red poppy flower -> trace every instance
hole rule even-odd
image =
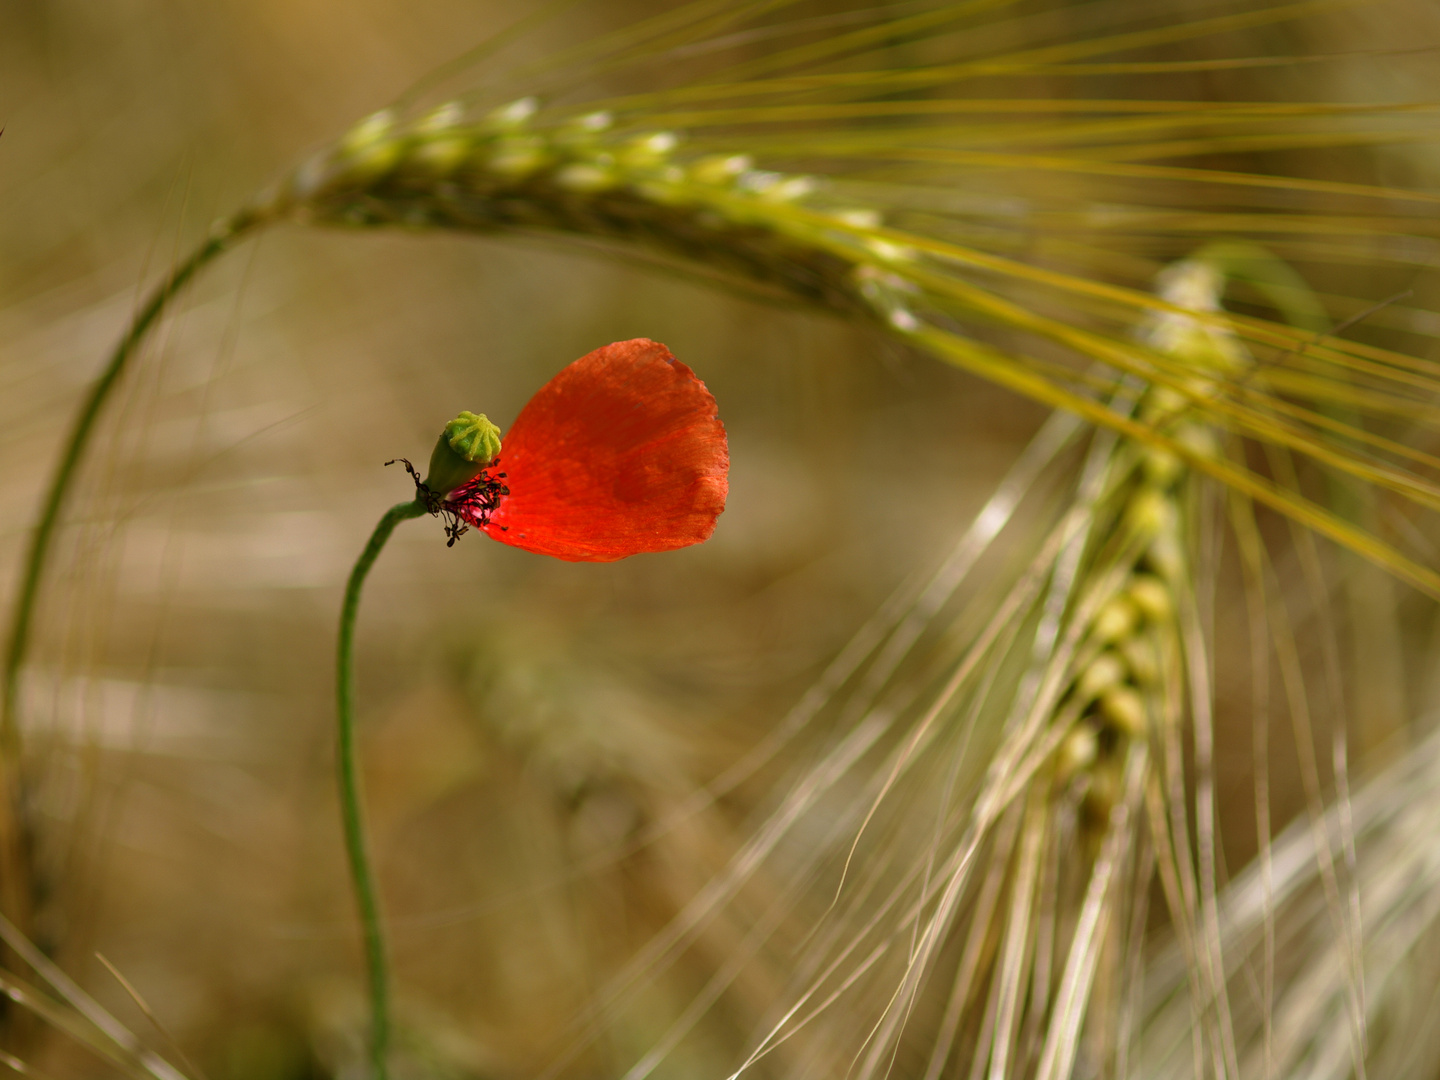
[[[568,365],[535,394],[503,437],[500,455],[483,474],[448,495],[448,510],[503,543],[570,561],[612,561],[638,553],[670,550],[702,542],[712,534],[728,493],[728,446],[714,399],[703,383],[663,345],[643,338],[604,346]]]

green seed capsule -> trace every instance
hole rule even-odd
[[[389,172],[400,159],[405,142],[395,135],[396,116],[389,110],[382,110],[361,121],[350,130],[341,141],[338,166],[344,183],[355,184],[370,182]]]
[[[1089,768],[1098,757],[1098,743],[1095,730],[1087,723],[1082,722],[1074,727],[1065,737],[1056,752],[1056,782],[1062,785],[1066,783],[1078,773]]]
[[[1147,549],[1145,559],[1150,568],[1164,580],[1175,582],[1183,579],[1185,562],[1184,555],[1177,537],[1173,533],[1167,532],[1154,538]]]
[[[1076,681],[1076,694],[1083,702],[1093,700],[1110,687],[1121,682],[1126,674],[1125,664],[1115,653],[1105,652],[1096,658],[1085,670]]]
[[[1174,612],[1170,590],[1161,579],[1153,575],[1141,573],[1133,577],[1126,591],[1128,598],[1146,619],[1155,623],[1168,622]]]
[[[1150,538],[1171,534],[1176,524],[1176,515],[1173,503],[1165,493],[1154,489],[1147,489],[1137,493],[1130,503],[1127,514],[1131,527],[1142,536]]]
[[[1155,386],[1148,392],[1143,417],[1150,421],[1172,420],[1189,407],[1189,399],[1169,386]]]
[[[555,173],[555,183],[564,189],[578,193],[592,193],[614,187],[618,182],[618,177],[614,168],[600,163],[581,162],[565,166]]]
[[[1137,635],[1131,637],[1121,645],[1121,653],[1135,683],[1144,686],[1157,684],[1161,676],[1161,664],[1156,644],[1147,636]]]
[[[858,209],[846,209],[833,212],[831,216],[848,226],[857,229],[876,229],[882,224],[882,216],[877,210],[856,208]]]
[[[1139,738],[1144,736],[1147,726],[1145,704],[1139,693],[1130,686],[1121,684],[1110,687],[1100,698],[1100,714],[1129,738]]]
[[[1167,450],[1151,447],[1147,447],[1141,460],[1142,471],[1146,480],[1160,488],[1169,488],[1178,480],[1185,470],[1184,464],[1179,457]]]
[[[747,155],[714,155],[702,158],[694,162],[689,168],[689,176],[698,183],[719,186],[731,183],[739,176],[752,168],[753,160]]]
[[[427,139],[416,146],[407,159],[407,164],[412,163],[419,171],[436,178],[448,177],[461,166],[474,149],[474,142],[470,139],[458,136]]]
[[[497,141],[490,155],[488,166],[491,171],[511,180],[522,179],[539,171],[550,163],[551,157],[544,140],[536,136],[506,136]]]
[[[1091,770],[1090,784],[1083,806],[1086,823],[1089,828],[1098,832],[1104,828],[1110,817],[1111,813],[1121,794],[1121,786],[1120,777],[1113,767],[1103,767]]]
[[[463,106],[459,102],[451,101],[432,110],[419,120],[414,127],[417,133],[431,135],[450,131],[461,124],[465,114]]]
[[[504,130],[514,130],[524,127],[538,110],[539,104],[534,96],[519,99],[494,109],[486,118],[485,122],[487,127]]]
[[[630,139],[618,152],[617,157],[622,166],[628,169],[639,169],[652,168],[663,163],[678,144],[678,137],[672,132],[658,132]]]
[[[1140,614],[1135,604],[1122,595],[1113,598],[1102,606],[1093,623],[1092,632],[1097,639],[1108,644],[1122,640],[1131,634],[1138,623]]]
[[[1174,434],[1175,441],[1199,457],[1206,458],[1214,458],[1218,456],[1218,444],[1214,432],[1206,427],[1191,423],[1184,423],[1178,426]]]
[[[484,415],[465,411],[446,425],[432,453],[425,485],[438,494],[445,495],[473,479],[499,456],[501,448],[500,429]]]

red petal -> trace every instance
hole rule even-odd
[[[728,446],[713,396],[687,366],[675,359],[664,345],[645,339],[634,339],[602,347],[567,366],[532,398],[503,438],[499,468],[510,491],[483,529],[492,538],[517,547],[571,561],[612,561],[637,553],[670,550],[701,542],[711,536],[728,494]]]

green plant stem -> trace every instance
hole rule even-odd
[[[45,496],[39,520],[31,535],[20,577],[20,587],[12,608],[0,700],[0,908],[25,932],[29,932],[30,907],[33,902],[28,830],[25,820],[19,709],[20,675],[28,655],[35,612],[56,529],[78,469],[102,412],[140,344],[171,302],[204,267],[254,229],[274,219],[276,211],[247,208],[213,227],[204,243],[173,268],[139,308],[77,414]]]
[[[342,819],[353,887],[362,923],[371,1001],[371,1055],[375,1080],[387,1078],[387,1053],[389,1037],[389,1003],[388,970],[378,890],[374,878],[365,831],[354,732],[353,648],[355,625],[364,581],[392,532],[401,521],[427,514],[425,505],[418,500],[393,506],[380,520],[350,574],[341,611],[337,655],[337,767]]]
[[[205,242],[175,267],[151,293],[135,315],[74,420],[59,463],[49,485],[38,524],[32,534],[21,574],[21,586],[12,610],[10,631],[4,666],[4,696],[0,714],[0,753],[14,768],[20,748],[18,709],[19,676],[28,652],[34,614],[55,531],[78,468],[98,420],[113,391],[144,338],[168,306],[201,269],[257,227],[271,220],[271,214],[247,208],[211,230]]]

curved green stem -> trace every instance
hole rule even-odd
[[[253,229],[271,219],[271,215],[247,208],[211,231],[206,241],[173,269],[153,291],[133,318],[75,419],[59,463],[49,485],[39,522],[32,533],[21,574],[21,586],[12,610],[10,632],[4,664],[4,695],[0,713],[0,753],[12,764],[17,761],[19,748],[18,701],[19,674],[28,653],[33,616],[56,528],[76,472],[98,420],[112,392],[149,330],[196,273]]]
[[[395,527],[402,521],[427,514],[426,506],[418,500],[394,506],[381,518],[350,574],[341,611],[337,655],[337,765],[342,819],[352,881],[362,923],[371,1001],[371,1056],[375,1080],[386,1080],[389,1033],[389,1003],[388,972],[378,891],[375,882],[366,839],[355,746],[353,709],[354,699],[353,658],[354,630],[363,584],[371,568]]]

